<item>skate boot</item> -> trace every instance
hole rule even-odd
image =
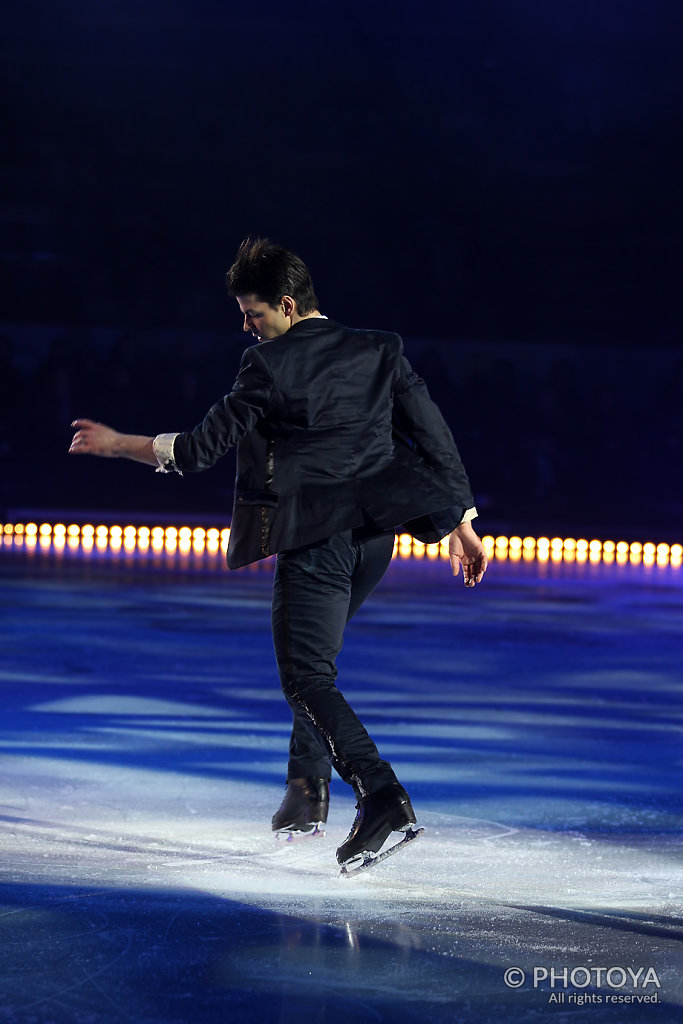
[[[399,783],[393,783],[359,800],[356,818],[349,835],[336,852],[338,863],[342,865],[342,874],[350,875],[377,863],[405,846],[408,842],[422,834],[424,829],[413,830],[416,819],[408,794]],[[380,855],[380,850],[392,830],[405,833],[403,840]]]
[[[329,782],[325,778],[310,778],[288,779],[285,796],[280,807],[272,819],[272,829],[278,839],[293,840],[300,837],[312,837],[326,834],[322,827],[327,821],[329,802]]]

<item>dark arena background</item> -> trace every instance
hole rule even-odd
[[[683,1014],[682,905],[683,476],[682,213],[683,9],[675,0],[453,0],[446,2],[159,0],[11,0],[4,7],[1,40],[0,585],[2,603],[0,833],[0,1021],[21,1024],[248,1022],[339,1024],[482,1024],[486,1022],[674,1022]],[[448,420],[471,478],[491,566],[474,592],[451,577],[443,545],[424,547],[400,535],[387,577],[348,629],[340,663],[340,685],[410,790],[425,837],[403,854],[353,880],[340,878],[333,853],[354,818],[353,797],[335,779],[326,838],[290,844],[274,840],[269,821],[282,796],[290,719],[277,679],[268,624],[272,559],[232,574],[224,564],[233,493],[234,458],[196,477],[161,476],[130,462],[67,457],[73,418],[86,416],[141,435],[188,429],[232,386],[246,339],[223,276],[246,234],[267,235],[298,252],[310,267],[323,312],[348,325],[396,331]]]

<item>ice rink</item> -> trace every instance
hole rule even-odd
[[[340,879],[334,853],[355,817],[352,795],[335,779],[326,838],[290,845],[274,841],[269,821],[283,794],[290,716],[277,682],[269,631],[271,565],[232,574],[216,560],[6,545],[0,552],[2,619],[1,932],[0,1020],[17,1024],[159,1024],[269,1022],[280,1024],[453,1024],[465,1022],[683,1021],[682,827],[683,569],[674,566],[496,560],[481,587],[467,591],[442,562],[396,560],[378,591],[349,627],[339,666],[340,686],[407,787],[426,835],[400,855],[354,879]]]

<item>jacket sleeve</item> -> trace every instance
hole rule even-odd
[[[401,355],[397,379],[394,386],[393,403],[393,417],[395,430],[401,439],[416,451],[422,460],[459,489],[465,486],[469,492],[469,482],[451,432],[438,407],[430,397],[425,383],[412,369],[407,359]]]
[[[266,413],[273,393],[273,380],[266,362],[255,347],[250,347],[244,352],[239,372],[231,391],[211,408],[201,423],[191,431],[177,434],[173,443],[173,455],[177,470],[193,472],[208,469],[242,438],[253,429]]]

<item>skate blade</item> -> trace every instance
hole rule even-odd
[[[353,860],[350,862],[352,866],[344,865],[341,869],[340,875],[345,878],[352,877],[375,866],[403,849],[411,842],[424,834],[425,829],[422,827],[415,829],[410,828],[406,830],[402,840],[386,850],[376,855],[370,854],[362,854],[363,858],[360,864],[355,864]]]
[[[284,829],[280,830],[275,833],[276,842],[292,844],[325,837],[326,833],[325,829],[321,823],[315,825],[312,829],[307,831],[299,830],[290,830]]]

